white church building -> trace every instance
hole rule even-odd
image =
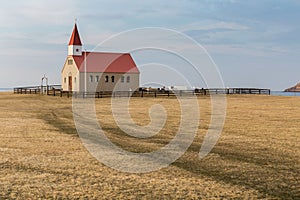
[[[139,89],[139,81],[140,73],[133,59],[129,53],[94,52],[82,51],[82,45],[76,22],[68,45],[68,55],[67,57],[61,73],[61,83],[63,91],[88,92],[111,91],[129,91]]]

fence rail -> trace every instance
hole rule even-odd
[[[17,94],[47,94],[47,95],[51,92],[49,91],[55,90],[60,91],[61,89],[61,85],[48,85],[46,86],[33,86],[19,87],[15,87],[14,89],[14,93]]]
[[[79,92],[65,91],[61,90],[61,85],[49,85],[47,86],[38,86],[20,87],[14,88],[14,93],[19,94],[43,94],[55,96],[61,96],[61,97],[65,96],[70,97],[72,96],[80,98],[92,97],[94,98],[117,97],[131,97],[129,96],[138,97],[158,97],[182,96],[201,95],[205,95],[226,94],[228,95],[233,94],[261,94],[270,95],[270,89],[250,88],[213,88],[207,89],[201,88],[203,89],[187,90],[162,90],[156,89],[146,90],[141,88],[137,91],[109,91],[87,92]]]

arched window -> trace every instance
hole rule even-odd
[[[121,83],[124,83],[125,81],[125,77],[123,75],[121,78]]]
[[[64,79],[64,83],[66,83],[66,76]]]
[[[76,77],[74,77],[74,83],[76,83]]]
[[[111,78],[111,82],[114,82],[115,78],[113,75]]]
[[[109,81],[109,77],[107,76],[105,76],[105,82],[108,82]]]
[[[130,76],[127,76],[127,78],[126,82],[129,83],[130,83]]]
[[[94,76],[90,75],[90,82],[93,82],[93,77]]]

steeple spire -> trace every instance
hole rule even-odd
[[[70,39],[69,44],[70,45],[82,45],[79,33],[77,28],[77,24],[75,22],[75,25]]]
[[[68,46],[68,55],[75,56],[82,56],[82,45],[79,33],[78,31],[76,21],[74,27]]]

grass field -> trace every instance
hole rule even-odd
[[[227,97],[227,115],[225,125],[221,136],[217,144],[209,155],[202,160],[198,159],[199,150],[210,121],[210,97],[200,97],[199,101],[201,117],[199,131],[193,143],[185,154],[170,166],[158,171],[142,174],[135,174],[120,172],[105,166],[88,153],[77,134],[72,116],[72,99],[48,96],[30,95],[19,95],[0,92],[0,199],[33,199],[37,198],[82,199],[203,199],[300,199],[300,97],[285,97],[246,95],[233,95]],[[179,106],[176,99],[133,98],[130,102],[130,112],[137,124],[144,125],[150,122],[148,110],[152,104],[160,104],[164,106],[168,114],[167,123],[159,134],[149,139],[139,139],[127,136],[117,126],[112,117],[110,107],[110,99],[96,99],[98,120],[110,139],[116,144],[129,151],[138,152],[147,152],[155,150],[167,144],[174,135],[180,120]]]

